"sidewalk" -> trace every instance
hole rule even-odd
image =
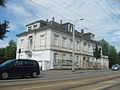
[[[45,74],[43,75],[48,74],[50,75],[55,74],[53,75],[60,74],[69,74],[78,73],[76,74],[80,73],[91,72],[96,72],[109,71],[107,70],[75,70],[73,73],[72,70],[47,70],[45,71],[41,71],[41,74]]]

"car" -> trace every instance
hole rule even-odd
[[[5,62],[0,65],[0,78],[5,79],[7,79],[11,77],[15,77],[22,76],[23,77],[30,76],[34,78],[37,78],[40,73],[39,65],[37,61],[36,60],[22,59],[17,59],[15,60],[9,60]]]
[[[111,69],[112,71],[116,71],[120,70],[120,65],[118,64],[114,65],[113,65]]]

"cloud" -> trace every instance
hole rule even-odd
[[[116,43],[120,40],[119,36],[120,34],[119,29],[120,31],[120,15],[120,1],[118,0],[109,0],[109,2],[112,6],[117,12],[116,14],[111,8],[105,1],[106,0],[97,0],[97,2],[101,5],[99,5],[94,1],[96,0],[22,0],[24,1],[18,0],[19,1],[15,2],[8,3],[7,7],[10,14],[13,15],[12,19],[14,18],[11,23],[11,28],[14,30],[21,30],[21,32],[24,32],[26,30],[23,30],[26,24],[33,22],[37,20],[43,19],[44,20],[48,18],[49,19],[54,16],[55,17],[57,22],[59,22],[59,20],[63,19],[63,22],[67,22],[69,21],[73,23],[77,20],[81,18],[83,18],[85,19],[76,23],[76,28],[79,30],[83,28],[87,31],[85,32],[91,32],[95,34],[96,38],[96,40],[99,40],[103,38],[109,41],[111,45],[112,44],[114,44],[120,51],[120,49]],[[16,0],[12,0],[14,1]]]
[[[14,12],[15,15],[28,17],[32,16],[32,14],[27,11],[24,7],[14,4],[10,4],[7,6],[10,11]]]

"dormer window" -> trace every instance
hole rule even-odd
[[[33,28],[36,29],[37,29],[37,24],[33,25]]]
[[[29,26],[28,28],[28,32],[30,30],[32,30],[32,26]]]

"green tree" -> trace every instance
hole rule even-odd
[[[104,55],[108,56],[109,48],[109,43],[103,39],[98,42],[102,45],[102,55]]]
[[[6,0],[0,0],[0,6],[5,6]]]
[[[110,67],[113,65],[118,64],[118,55],[117,51],[114,46],[110,45],[109,50],[109,63]]]
[[[101,48],[98,48],[98,45],[96,43],[95,48],[93,51],[93,55],[96,59],[97,61],[100,57],[101,59]],[[96,61],[97,65],[96,67],[98,67],[98,63]]]
[[[98,48],[98,45],[96,43],[95,48],[93,54],[96,59],[102,58],[101,57],[101,48]]]
[[[15,59],[16,57],[16,41],[15,43],[12,39],[8,44],[7,48],[6,46],[5,57],[7,59]]]
[[[3,48],[0,48],[0,63],[4,62],[5,60],[5,50],[7,49]]]
[[[120,65],[120,51],[118,54],[118,62]]]
[[[5,22],[1,24],[0,22],[0,39],[4,39],[6,36],[5,37],[6,32],[10,32],[6,29],[9,28],[9,26],[8,28],[9,22],[7,21],[3,21]]]
[[[98,42],[102,45],[102,54],[108,56],[109,62],[110,67],[115,64],[119,64],[120,60],[119,61],[120,55],[120,53],[117,53],[117,51],[114,46],[110,45],[108,42],[103,39]]]
[[[0,39],[4,39],[6,36],[5,37],[6,32],[8,32],[7,28],[10,28],[8,27],[9,23],[8,21],[4,20],[4,23],[0,23]],[[3,6],[4,8],[6,1],[7,0],[0,0],[0,6]]]

